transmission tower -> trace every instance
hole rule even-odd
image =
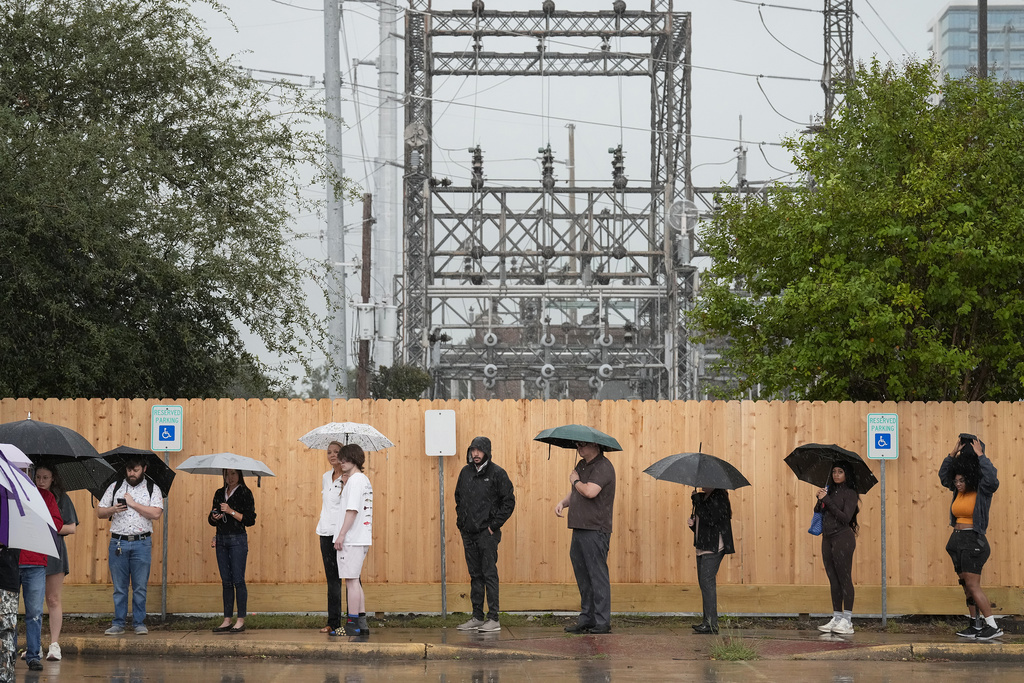
[[[824,60],[821,86],[825,95],[825,105],[824,116],[825,122],[829,122],[838,103],[834,85],[838,82],[852,79],[854,73],[853,62],[853,0],[824,0]]]
[[[673,0],[651,0],[650,10],[627,10],[623,0],[609,1],[607,11],[560,11],[548,0],[538,10],[516,11],[490,10],[479,0],[467,10],[433,11],[428,0],[412,0],[406,16],[405,243],[401,324],[404,361],[429,369],[435,379],[434,396],[449,397],[455,384],[459,398],[610,397],[612,387],[628,396],[647,399],[692,397],[694,373],[687,368],[691,354],[682,314],[693,305],[695,269],[690,262],[687,236],[675,216],[690,194],[690,13],[673,11]],[[555,175],[551,144],[539,151],[542,170],[535,185],[489,187],[483,174],[487,144],[468,151],[472,177],[448,185],[433,178],[432,78],[437,77],[636,77],[650,79],[650,184],[633,186],[626,177],[628,150],[612,148],[608,184],[581,186],[560,184]],[[649,48],[631,52],[612,49],[612,39],[649,40]],[[599,41],[599,50],[563,47],[589,40]],[[494,40],[503,50],[487,51],[484,43]],[[556,50],[548,47],[557,39],[565,40]]]

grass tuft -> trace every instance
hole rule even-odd
[[[755,647],[744,642],[743,639],[736,637],[729,637],[717,640],[712,646],[710,650],[711,659],[719,661],[742,661],[755,660],[759,658],[758,652]]]

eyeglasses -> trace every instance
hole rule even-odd
[[[587,446],[591,445],[591,442],[577,441],[576,440],[575,445],[577,449]]]

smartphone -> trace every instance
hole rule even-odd
[[[126,505],[126,499],[124,498],[117,498],[116,501],[117,505]]]

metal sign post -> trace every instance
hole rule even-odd
[[[883,629],[887,623],[887,605],[886,522],[886,461],[898,459],[899,445],[898,414],[868,414],[867,419],[868,458],[880,460],[881,514],[881,615]]]
[[[164,452],[164,462],[169,466],[168,451],[181,451],[183,440],[183,406],[177,405],[154,405],[151,409],[151,450]],[[165,493],[161,492],[164,496],[164,509],[162,531],[161,620],[165,622],[167,615],[167,579],[169,500]]]
[[[442,618],[447,618],[446,569],[445,516],[444,471],[444,456],[451,456],[456,454],[456,423],[454,410],[432,410],[425,412],[425,451],[428,456],[439,456],[439,506],[440,532],[441,605]]]

